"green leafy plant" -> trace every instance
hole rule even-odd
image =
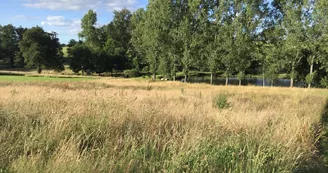
[[[215,97],[214,100],[214,106],[221,110],[222,109],[224,109],[230,107],[230,103],[228,101],[228,94],[221,93]]]

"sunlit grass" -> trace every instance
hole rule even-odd
[[[99,79],[85,82],[46,82],[41,81],[18,83],[4,83],[0,88],[2,94],[0,102],[0,169],[15,172],[237,172],[292,172],[299,169],[304,170],[318,169],[322,164],[317,142],[320,137],[322,115],[325,109],[328,91],[316,89],[311,90],[303,89],[224,86],[213,86],[201,84],[186,84],[178,82],[153,82],[149,80],[107,79]],[[228,106],[220,107],[222,101]],[[216,99],[223,95],[225,99]]]

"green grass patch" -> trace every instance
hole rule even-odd
[[[70,47],[65,46],[67,47],[63,47],[62,49],[63,55],[66,59],[68,56],[68,48]]]
[[[96,78],[78,77],[71,77],[53,76],[46,77],[44,76],[20,76],[4,75],[0,75],[0,83],[1,81],[10,82],[18,82],[35,81],[82,81],[95,79]]]
[[[221,110],[222,109],[228,108],[230,105],[230,103],[228,101],[228,95],[226,94],[221,93],[215,97],[214,100],[214,106]]]

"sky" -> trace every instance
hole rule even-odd
[[[111,22],[113,18],[113,11],[125,8],[134,11],[139,8],[145,8],[149,0],[1,0],[0,11],[0,25],[4,25],[11,24],[15,26],[29,27],[39,26],[48,32],[57,32],[61,43],[67,43],[71,39],[78,39],[78,34],[81,30],[80,26],[81,20],[85,13],[90,9],[97,11],[98,23],[96,24],[100,26]]]

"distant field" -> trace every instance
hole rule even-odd
[[[63,47],[62,50],[63,54],[65,58],[68,57],[68,47]]]
[[[3,81],[7,81],[11,82],[18,81],[25,81],[23,82],[30,81],[83,81],[95,79],[96,78],[92,78],[76,77],[49,77],[39,76],[41,77],[35,76],[16,76],[4,75],[0,75],[0,82]]]

